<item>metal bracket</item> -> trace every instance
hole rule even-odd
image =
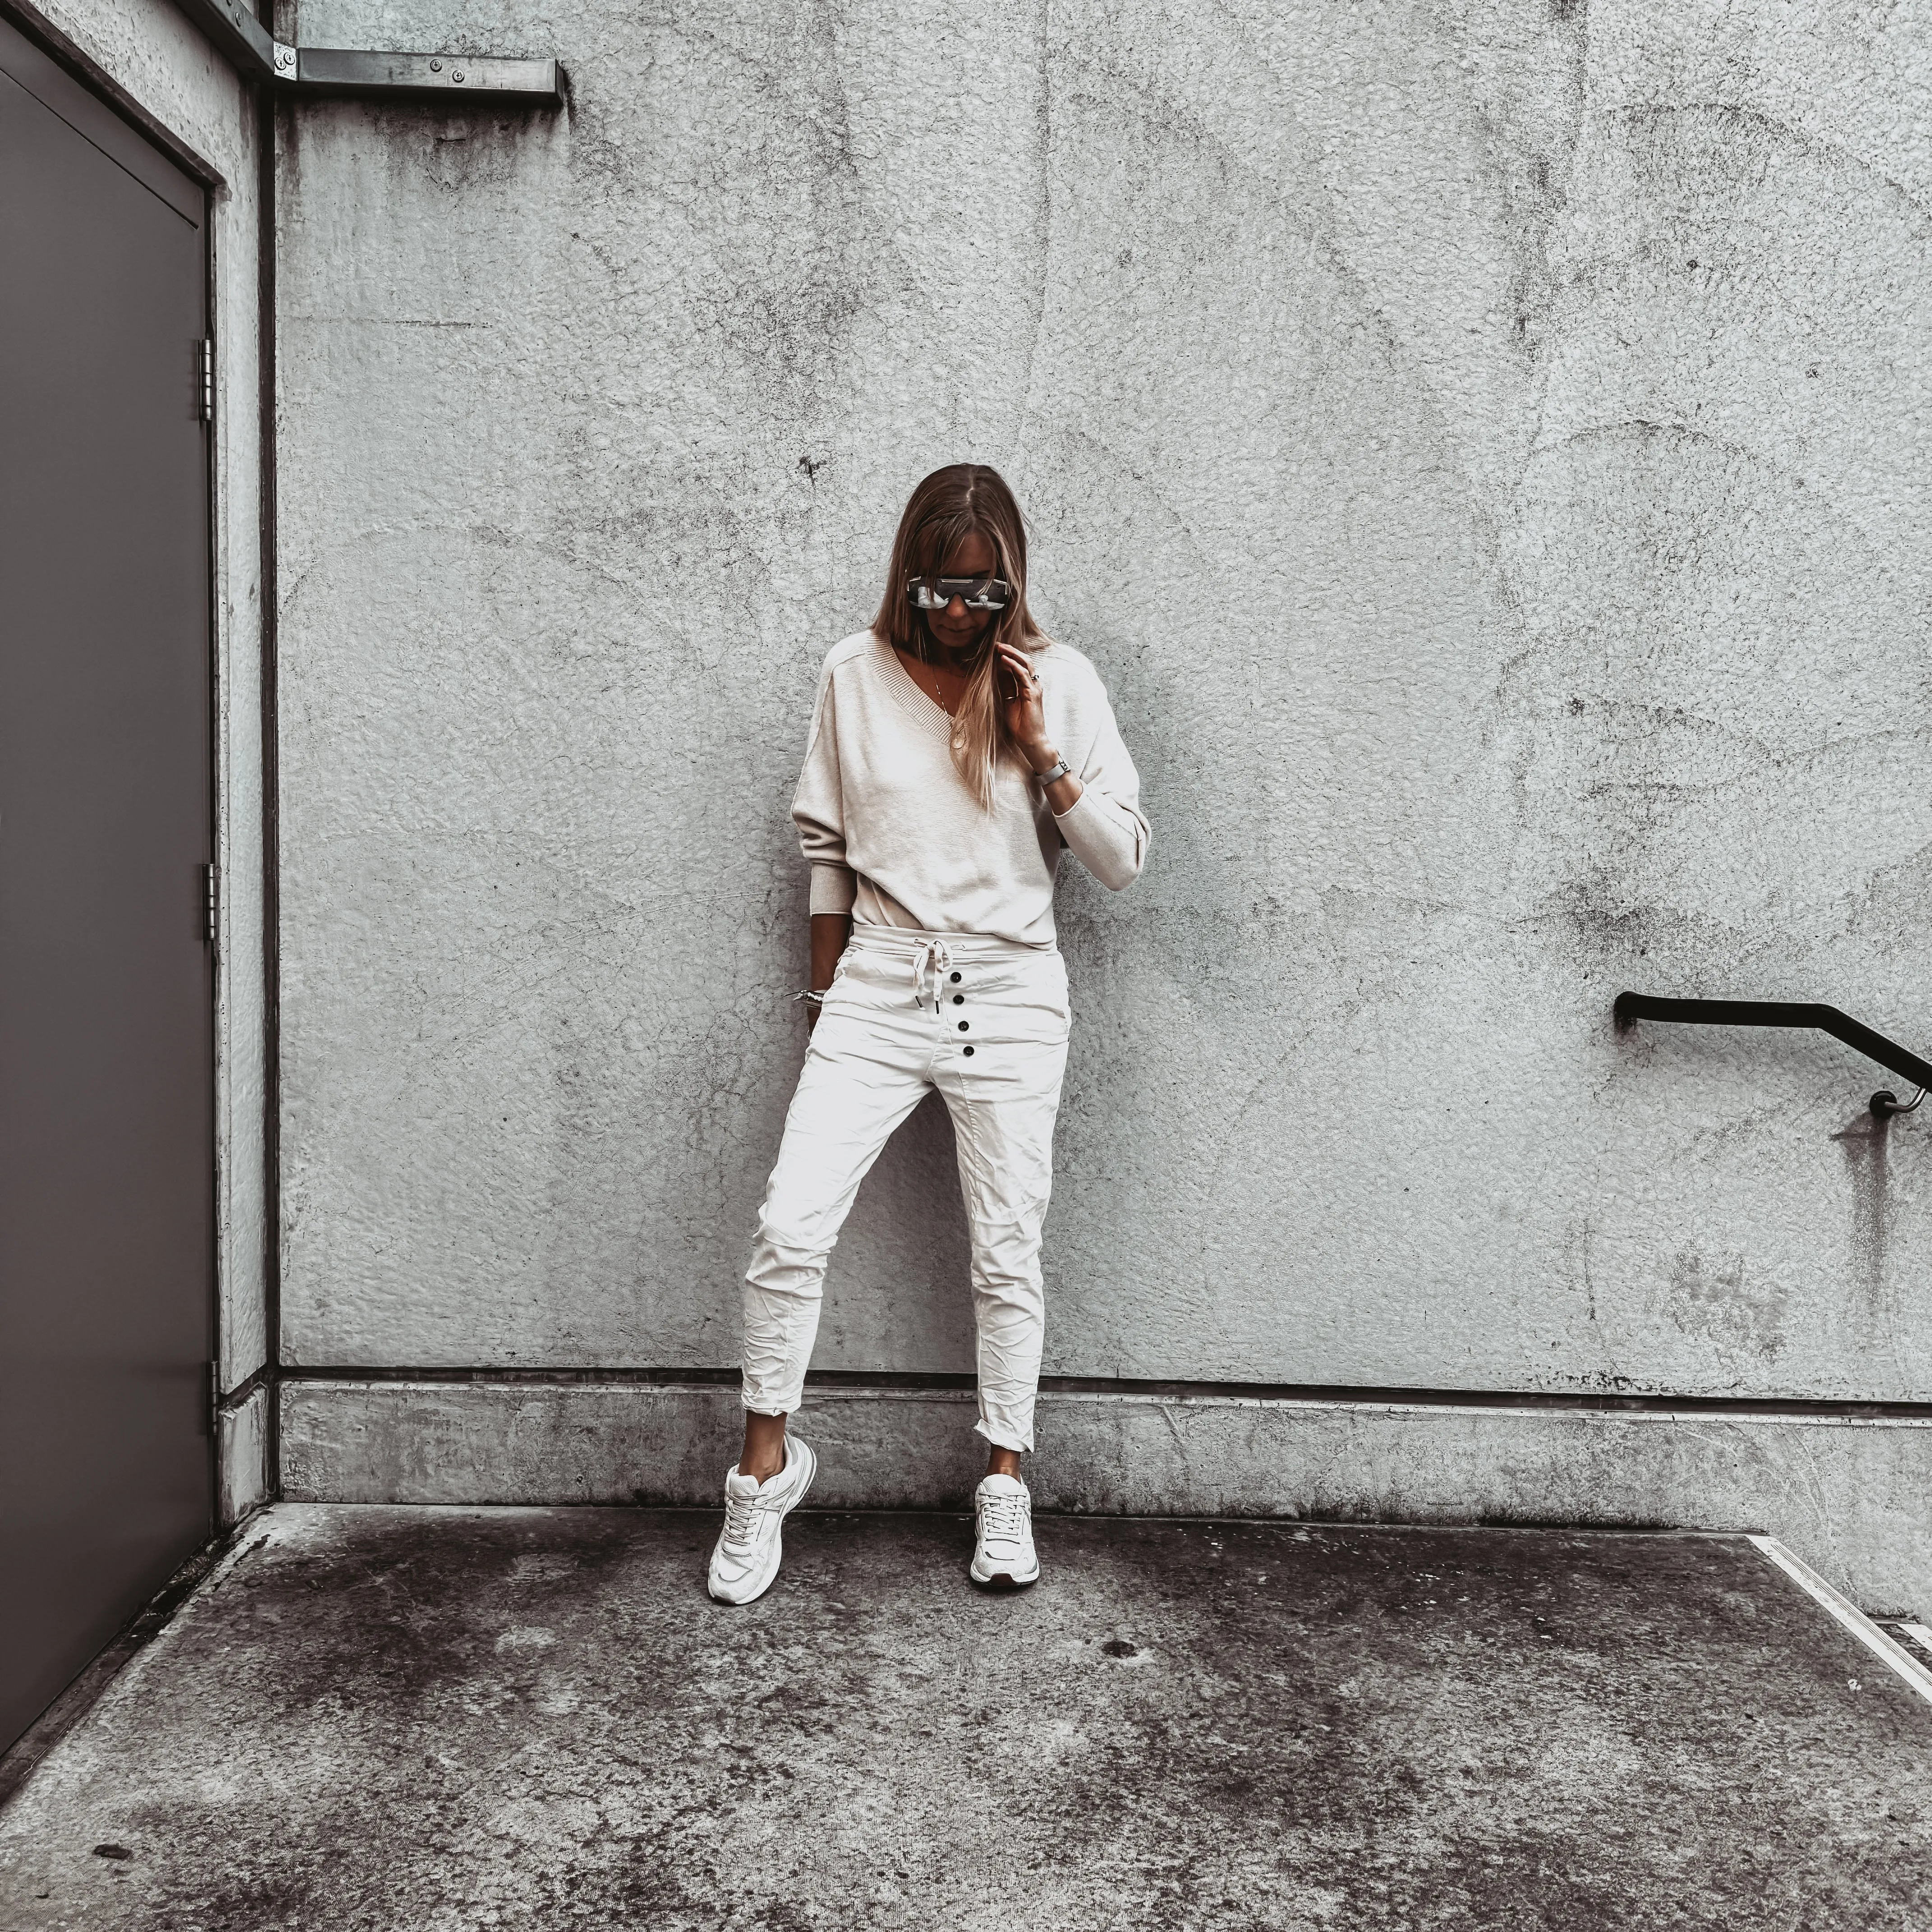
[[[312,48],[298,50],[297,82],[304,90],[382,96],[464,94],[560,103],[562,97],[556,62]]]
[[[562,78],[556,61],[292,46],[277,40],[242,0],[178,0],[178,5],[245,78],[268,82],[297,93],[417,99],[459,94],[555,106],[562,101]]]
[[[246,77],[268,78],[274,73],[274,38],[241,0],[181,0],[183,11],[199,26],[218,48]]]

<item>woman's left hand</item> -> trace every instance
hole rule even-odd
[[[1030,754],[1048,748],[1041,680],[1029,653],[1013,643],[997,639],[998,670],[1005,724],[1009,736],[1023,752]]]

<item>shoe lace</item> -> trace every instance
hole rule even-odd
[[[763,1504],[757,1496],[728,1498],[726,1506],[724,1540],[727,1544],[740,1549],[749,1546],[754,1539],[757,1520]]]
[[[1028,1510],[1028,1499],[1020,1494],[998,1493],[982,1499],[981,1504],[980,1526],[982,1538],[988,1540],[1019,1541],[1024,1534]]]

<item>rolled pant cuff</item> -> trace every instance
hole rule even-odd
[[[802,1404],[802,1392],[788,1402],[780,1397],[754,1394],[749,1390],[740,1389],[740,1406],[746,1412],[769,1416],[784,1416],[796,1413]]]
[[[990,1424],[982,1418],[974,1424],[974,1432],[982,1436],[991,1446],[1011,1450],[1018,1453],[1031,1453],[1035,1447],[1030,1431],[1023,1436],[1017,1432],[997,1424]]]

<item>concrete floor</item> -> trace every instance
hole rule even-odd
[[[701,1588],[710,1514],[611,1509],[458,1510],[286,1505],[271,1512],[0,1813],[0,1926],[148,1928],[1911,1928],[1932,1924],[1931,1711],[1742,1538],[1060,1519],[1041,1522],[1045,1580],[1026,1595],[985,1598],[966,1586],[967,1527],[949,1516],[796,1516],[779,1585],[747,1610],[714,1607]]]

